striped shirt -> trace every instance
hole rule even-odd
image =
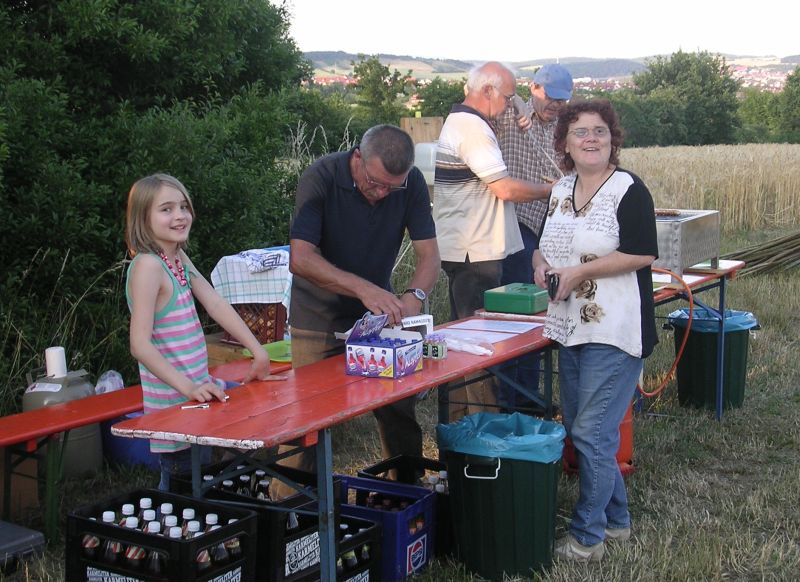
[[[433,211],[441,260],[453,262],[473,262],[499,260],[522,249],[523,245],[514,210],[514,203],[501,200],[492,193],[487,185],[508,175],[494,132],[485,118],[476,109],[456,103],[445,121],[439,137],[436,160]]]
[[[191,289],[191,273],[187,273],[187,286],[181,286],[172,272],[162,261],[162,266],[169,276],[172,283],[172,295],[164,307],[155,313],[151,342],[159,352],[176,370],[190,379],[195,384],[214,382],[224,389],[225,382],[209,376],[207,350],[204,334],[197,313]],[[171,386],[161,380],[140,362],[139,367],[145,415],[187,401],[186,397]],[[151,438],[150,448],[153,453],[173,452],[187,448],[188,444]],[[127,273],[127,282],[130,281],[131,272],[141,254],[137,254],[129,265]],[[126,296],[129,307],[132,311],[132,300],[126,283]]]

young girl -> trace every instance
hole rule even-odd
[[[215,399],[224,402],[226,382],[209,375],[206,344],[194,303],[196,297],[212,318],[254,354],[252,365],[244,381],[263,379],[270,374],[269,357],[245,324],[234,310],[196,269],[184,252],[194,217],[194,210],[186,188],[176,178],[163,174],[155,174],[138,180],[130,189],[127,211],[127,243],[132,260],[127,273],[126,295],[131,313],[130,336],[131,354],[138,360],[143,394],[144,413],[150,413],[189,400],[205,402]],[[159,489],[168,491],[170,475],[190,470],[189,444],[153,439],[150,451],[160,454],[161,478]]]

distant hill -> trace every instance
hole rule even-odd
[[[599,80],[629,77],[646,69],[648,60],[655,58],[654,56],[631,59],[599,59],[584,57],[570,57],[559,59],[542,59],[510,63],[520,77],[532,77],[537,69],[545,64],[558,62],[567,68],[575,79],[588,78]],[[410,70],[412,76],[421,79],[439,77],[447,79],[458,79],[466,77],[471,67],[481,61],[467,61],[447,59],[424,58],[405,55],[379,54],[378,57],[383,64],[404,74]],[[359,60],[359,55],[340,51],[317,51],[305,53],[306,58],[313,64],[315,76],[338,75],[347,75],[352,73],[353,67],[352,63]],[[774,57],[739,57],[735,55],[723,55],[729,65],[739,63],[760,69],[790,70],[794,68],[792,64],[800,63],[800,55],[788,56],[781,59]]]
[[[432,78],[438,76],[444,78],[456,78],[465,77],[473,66],[479,62],[448,59],[422,58],[405,55],[378,54],[380,61],[391,69],[396,69],[402,73],[410,70],[412,75],[418,78]],[[597,59],[570,57],[558,61],[568,69],[574,78],[589,77],[600,79],[615,77],[625,77],[645,69],[645,59]],[[303,54],[311,62],[317,76],[334,74],[345,75],[352,73],[353,63],[359,59],[359,55],[340,51],[314,51]],[[515,68],[520,77],[532,77],[536,70],[544,64],[556,62],[552,59],[542,59],[509,64]]]

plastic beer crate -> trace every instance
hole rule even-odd
[[[358,477],[390,481],[389,474],[394,470],[399,482],[409,482],[416,483],[418,478],[424,478],[428,472],[436,474],[440,471],[448,469],[444,462],[429,458],[407,455],[398,455],[368,467],[358,472]],[[452,514],[449,491],[444,493],[436,492],[435,515],[435,550],[437,556],[455,555],[455,541],[452,523]]]
[[[256,513],[258,526],[256,569],[256,581],[267,582],[306,580],[305,576],[319,571],[320,550],[319,521],[318,516],[295,512],[298,526],[287,530],[287,519],[292,509],[316,512],[317,505],[306,495],[299,493],[279,501],[263,500],[216,488],[206,491],[206,497],[222,504],[245,508]],[[317,477],[314,473],[270,463],[269,468],[299,484],[316,491]],[[339,480],[335,478],[333,503],[334,511],[334,527],[338,528],[340,520],[339,490],[341,486]],[[173,479],[174,486],[180,490],[191,490],[190,475],[183,475]],[[217,475],[230,467],[230,463],[218,463],[202,469],[205,474]],[[232,474],[250,474],[257,469],[256,465],[245,464],[241,470],[234,470]]]
[[[256,515],[251,511],[194,498],[146,489],[135,491],[77,509],[68,515],[65,553],[66,579],[71,582],[127,581],[138,580],[149,582],[168,580],[172,582],[214,582],[255,581]],[[216,513],[219,517],[220,528],[195,538],[175,540],[162,536],[102,523],[99,518],[105,510],[117,510],[125,503],[137,503],[141,497],[151,497],[154,507],[159,507],[164,502],[172,503],[176,515],[180,516],[183,508],[194,507],[199,518],[208,513]],[[105,562],[102,550],[103,540],[117,540],[124,546],[136,545],[148,551],[157,550],[164,556],[163,569],[159,576],[145,570],[145,559],[139,567],[132,566],[124,559],[124,551],[115,563]],[[222,542],[238,537],[241,556],[222,564],[213,564],[206,570],[198,570],[197,557],[202,550],[210,551]],[[97,537],[101,541],[90,556],[84,549],[83,540],[86,535]],[[234,523],[228,524],[228,519],[237,519]]]
[[[425,488],[385,481],[340,475],[342,486],[341,495],[343,516],[360,518],[381,523],[383,534],[381,580],[388,582],[406,579],[425,567],[433,554],[435,547],[435,495]],[[390,510],[367,506],[369,499],[378,495],[388,500],[403,501],[403,507]]]

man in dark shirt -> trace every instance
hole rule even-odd
[[[298,184],[294,217],[290,235],[290,269],[293,274],[290,311],[293,367],[303,366],[344,352],[344,342],[334,337],[333,331],[346,331],[367,311],[377,314],[388,313],[390,324],[399,323],[402,318],[419,314],[439,275],[440,261],[427,186],[421,172],[414,166],[414,144],[409,135],[394,125],[378,125],[365,132],[360,144],[350,151],[331,154],[320,158],[304,172]],[[415,417],[415,400],[413,396],[375,411],[385,458],[401,454],[422,456],[422,434]],[[409,235],[416,258],[416,267],[406,290],[398,296],[391,289],[390,276],[406,231]],[[286,460],[294,466],[313,470],[315,457],[307,452]]]

